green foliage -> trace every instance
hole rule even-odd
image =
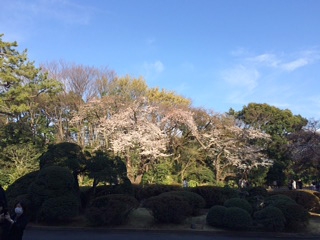
[[[268,196],[268,191],[263,187],[259,186],[257,187],[252,187],[247,189],[248,194],[249,192],[249,197],[259,196],[266,197]]]
[[[41,206],[38,216],[38,221],[47,223],[52,224],[62,224],[68,222],[74,217],[76,217],[79,213],[79,201],[77,197],[73,194],[71,193],[72,194],[68,194],[61,196],[53,198],[46,199]]]
[[[184,197],[192,208],[192,215],[195,216],[199,214],[200,210],[200,209],[204,208],[205,204],[205,200],[198,194],[188,191],[172,191],[164,193],[163,193],[159,196],[170,195],[174,195]]]
[[[48,166],[53,166],[68,167],[70,170],[75,171],[79,171],[83,168],[85,163],[86,163],[86,159],[84,155],[80,146],[76,144],[67,142],[63,142],[63,143],[54,144],[49,146],[47,151],[40,157],[40,167],[41,169]]]
[[[88,219],[90,226],[94,226],[119,225],[124,223],[127,219],[130,212],[138,207],[139,203],[134,197],[128,195],[116,194],[104,196],[94,199],[90,206],[86,211],[86,218]]]
[[[208,212],[206,217],[206,221],[208,225],[215,227],[223,227],[224,225],[223,221],[225,213],[226,213],[227,208],[223,206],[217,205],[212,207],[211,207]]]
[[[160,195],[161,193],[178,190],[182,187],[181,186],[165,185],[144,185],[146,186],[138,185],[133,185],[134,191],[134,195],[137,200],[142,201],[151,197]]]
[[[228,208],[232,207],[236,207],[246,210],[250,215],[252,212],[253,211],[251,206],[247,200],[238,198],[232,198],[227,200],[226,200],[224,204],[224,206]]]
[[[266,230],[273,231],[280,231],[284,230],[286,221],[286,219],[282,212],[279,208],[270,206],[263,209],[254,213],[254,218],[256,222],[263,225]]]
[[[28,189],[30,185],[34,182],[39,172],[40,171],[34,171],[23,176],[18,179],[10,185],[9,186],[6,191],[6,195],[8,203],[9,209],[11,209],[15,206],[13,205],[20,200],[24,200],[25,203],[28,199]]]
[[[280,211],[281,210],[285,217],[286,221],[286,228],[290,230],[298,230],[302,229],[306,227],[309,221],[310,216],[307,210],[303,208],[303,206],[296,204],[285,204],[281,206],[279,206]]]
[[[38,162],[37,160],[41,153],[41,150],[36,146],[30,142],[28,143],[24,143],[11,145],[7,145],[0,153],[0,161],[3,160],[0,164],[2,169],[2,177],[5,177],[8,182],[6,183],[10,184],[21,177],[31,172],[35,171],[39,169]]]
[[[313,191],[307,190],[297,190],[293,191],[284,191],[280,192],[281,194],[286,196],[290,198],[296,202],[297,204],[301,205],[307,210],[311,212],[320,213],[320,198],[313,194]]]
[[[223,223],[224,227],[228,228],[229,229],[240,230],[244,230],[251,226],[252,224],[252,220],[250,215],[246,210],[236,207],[229,207],[231,208],[227,208],[225,214],[224,213]]]
[[[186,199],[180,196],[174,195],[165,195],[161,196],[157,196],[147,199],[144,203],[144,207],[150,210],[155,220],[160,223],[180,223],[184,221],[187,217],[191,215],[192,211],[192,208]]]
[[[86,164],[86,169],[88,173],[89,177],[94,179],[94,188],[98,183],[119,184],[121,181],[124,184],[128,184],[128,180],[126,175],[127,171],[125,164],[120,157],[113,157],[108,154],[101,151],[94,152],[94,156],[89,159]]]
[[[239,196],[239,191],[236,190],[228,187],[222,187],[204,186],[200,186],[195,188],[191,188],[190,191],[191,191],[198,194],[204,198],[206,202],[206,208],[209,208],[215,205],[223,205],[225,201],[231,198],[234,198]]]
[[[49,199],[59,198],[59,197],[72,194],[77,197],[75,188],[74,179],[70,172],[67,168],[56,166],[52,166],[41,169],[34,182],[30,185],[28,193],[31,199],[33,217],[37,217],[39,211],[44,203]],[[80,206],[80,200],[78,197],[79,204]]]
[[[155,163],[153,167],[148,171],[144,174],[142,181],[143,184],[165,184],[169,185],[173,183],[174,182],[172,177],[171,176],[171,165],[166,162],[162,163]]]

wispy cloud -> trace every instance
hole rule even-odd
[[[249,68],[245,66],[241,65],[238,65],[230,69],[225,70],[222,74],[222,76],[223,80],[233,87],[239,88],[244,88],[247,90],[252,90],[257,86],[257,82],[260,76],[260,73],[255,69]]]
[[[25,1],[19,0],[11,1],[5,0],[6,4],[2,4],[3,12],[7,12],[15,14],[10,18],[13,18],[16,23],[25,24],[25,20],[28,19],[28,24],[32,24],[33,21],[39,21],[47,19],[51,20],[58,21],[64,24],[76,24],[85,25],[89,23],[91,18],[96,10],[91,7],[84,5],[78,3],[78,2],[66,0],[43,0]]]
[[[152,78],[160,74],[164,71],[165,68],[163,63],[159,60],[158,60],[154,62],[145,62],[142,67],[143,69],[144,74],[143,75],[148,79]]]
[[[283,54],[265,53],[258,55],[247,57],[242,60],[244,61],[248,61],[248,63],[254,66],[259,67],[269,67],[278,69],[283,71],[290,72],[294,71],[305,66],[312,64],[316,61],[320,59],[320,50],[315,49],[311,50],[304,51],[288,54]]]

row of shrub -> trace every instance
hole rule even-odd
[[[292,199],[284,195],[279,194],[271,196],[265,198],[260,210],[254,211],[248,200],[237,198],[233,198],[225,201],[224,205],[217,205],[210,208],[206,218],[208,225],[216,227],[221,227],[231,229],[242,230],[250,227],[254,224],[263,226],[267,230],[272,231],[295,230],[301,229],[307,226],[309,219],[309,214],[307,210]]]
[[[169,223],[182,223],[187,217],[197,215],[202,208],[210,209],[207,218],[208,224],[219,227],[224,227],[236,229],[242,229],[256,224],[262,225],[267,229],[275,231],[306,226],[308,217],[307,211],[320,211],[319,193],[311,191],[289,191],[279,192],[283,195],[267,192],[265,188],[258,187],[247,189],[243,191],[226,187],[203,186],[192,188],[182,188],[178,186],[157,185],[143,186],[133,185],[129,182],[119,185],[99,186],[94,190],[88,187],[79,193],[75,187],[75,181],[70,171],[62,167],[47,167],[38,172],[31,173],[18,180],[7,189],[7,196],[9,200],[9,206],[13,207],[14,201],[23,200],[28,203],[32,220],[51,224],[64,223],[83,212],[88,220],[90,225],[95,226],[123,224],[132,210],[140,206],[148,208],[156,222]]]

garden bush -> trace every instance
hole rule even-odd
[[[297,230],[305,228],[308,224],[310,215],[309,214],[307,210],[302,206],[297,204],[293,204],[287,203],[289,204],[284,204],[278,207],[281,210],[285,217],[286,221],[286,228],[289,230]]]
[[[283,205],[292,204],[296,204],[296,202],[294,200],[287,196],[282,194],[275,194],[277,195],[272,195],[266,198],[265,197],[264,204],[267,208],[267,206],[279,207]]]
[[[208,225],[216,227],[223,227],[223,221],[225,213],[227,209],[226,207],[220,205],[216,205],[216,206],[211,207],[208,212],[206,217],[206,221]]]
[[[270,206],[263,209],[254,213],[254,218],[256,222],[263,225],[266,230],[273,231],[280,231],[284,230],[286,221],[285,217],[281,210],[279,208]]]
[[[252,224],[252,219],[250,215],[246,210],[236,207],[229,207],[231,208],[227,208],[223,219],[223,226],[229,229],[238,230],[244,230],[251,226]]]
[[[8,208],[11,209],[13,208],[15,203],[19,201],[22,201],[29,207],[30,200],[28,194],[28,189],[30,185],[34,182],[39,172],[40,171],[35,171],[30,173],[29,173],[18,179],[10,185],[6,191],[6,195],[8,203]]]
[[[160,223],[180,223],[184,221],[187,217],[191,215],[192,211],[192,208],[186,199],[180,196],[174,195],[165,195],[161,196],[157,196],[147,199],[144,203],[144,207],[150,210],[155,220]]]
[[[206,208],[210,208],[215,205],[223,205],[225,201],[231,198],[239,197],[239,191],[235,189],[227,187],[223,187],[203,186],[198,186],[200,187],[191,188],[190,191],[191,191],[198,194],[203,197],[206,202]]]
[[[135,198],[139,201],[143,201],[151,197],[157,196],[163,193],[171,191],[175,191],[181,189],[181,186],[167,185],[143,185],[145,186],[137,185],[133,185],[134,193]]]
[[[170,192],[163,193],[159,196],[168,195],[175,195],[180,196],[186,199],[189,204],[192,208],[192,215],[195,216],[199,214],[200,210],[201,209],[205,207],[205,200],[199,195],[195,193],[188,191],[172,191]]]
[[[250,215],[252,212],[252,208],[248,201],[244,199],[236,198],[233,198],[226,200],[224,204],[224,206],[228,208],[231,207],[236,207],[246,210]]]
[[[132,210],[137,208],[139,204],[137,200],[133,196],[121,194],[110,194],[112,195],[102,196],[94,199],[89,207],[86,211],[85,215],[88,221],[91,226],[97,226],[118,225],[122,224],[127,221],[128,216]]]
[[[49,199],[58,198],[62,196],[69,195],[73,195],[77,198],[79,202],[78,207],[80,204],[80,198],[77,193],[75,189],[74,178],[70,172],[67,168],[55,166],[50,166],[52,167],[47,167],[42,169],[39,173],[34,181],[30,186],[28,192],[31,202],[31,209],[32,217],[37,217],[40,210],[41,210],[42,204]],[[42,217],[42,221],[46,221],[43,219]],[[49,201],[54,201],[53,199]]]
[[[307,190],[296,190],[294,191],[285,191],[281,192],[281,194],[291,198],[292,199],[297,203],[301,205],[306,209],[311,212],[320,213],[320,200],[313,192],[315,191]]]
[[[268,191],[263,187],[260,186],[256,187],[252,187],[247,189],[248,194],[249,192],[249,197],[253,197],[258,196],[267,197],[268,195]]]
[[[38,218],[39,221],[51,224],[62,224],[67,222],[71,220],[71,219],[79,214],[79,201],[77,197],[73,194],[69,194],[58,197],[52,198],[45,200],[41,206],[39,213]]]

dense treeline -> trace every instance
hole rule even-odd
[[[289,178],[303,178],[306,182],[319,175],[320,136],[317,130],[319,126],[316,121],[308,121],[300,115],[293,115],[290,110],[282,110],[267,104],[251,103],[238,112],[231,109],[228,113],[216,113],[211,110],[193,107],[191,100],[164,89],[150,88],[142,78],[121,77],[107,68],[99,68],[64,62],[63,61],[47,63],[38,68],[28,60],[26,51],[17,51],[17,43],[4,42],[0,35],[0,180],[2,185],[9,185],[19,178],[42,167],[41,162],[47,163],[62,158],[46,157],[58,144],[70,143],[69,147],[77,149],[82,154],[54,164],[70,167],[74,176],[82,184],[89,184],[95,186],[101,182],[111,183],[128,179],[134,184],[147,183],[176,184],[187,178],[190,186],[236,184],[241,177],[254,184],[270,184],[275,180],[284,185]]]

